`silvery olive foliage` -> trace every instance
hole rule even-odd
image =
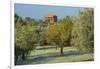
[[[71,44],[72,46],[77,48],[80,52],[84,53],[93,52],[94,46],[94,12],[93,8],[87,9],[87,8],[82,11],[80,11],[79,16],[75,18],[74,17],[73,23],[73,27],[71,35],[72,34]]]

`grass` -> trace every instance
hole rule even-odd
[[[78,50],[72,47],[64,47],[64,53],[63,57],[60,53],[60,49],[59,47],[56,51],[55,45],[54,47],[48,46],[41,47],[39,46],[35,49],[37,50],[32,51],[28,57],[27,56],[28,59],[24,61],[20,60],[22,61],[18,61],[17,65],[21,65],[25,64],[23,65],[28,64],[40,64],[55,63],[70,62],[77,62],[86,61],[90,61],[94,60],[94,56],[93,53],[83,54],[81,54],[77,51]]]

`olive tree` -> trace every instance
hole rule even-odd
[[[19,28],[15,29],[15,54],[18,58],[19,55],[20,56],[22,57],[20,58],[24,60],[29,52],[35,48],[34,44],[37,42],[37,34],[35,34],[34,30],[30,29],[30,27],[26,26],[20,26],[22,27],[17,27]],[[18,56],[17,56],[17,55],[18,55]]]
[[[17,60],[18,62],[18,58],[19,59],[25,60],[26,59],[28,54],[29,54],[31,50],[35,49],[35,45],[33,44],[37,43],[37,37],[38,35],[36,33],[34,27],[33,29],[33,25],[30,24],[24,25],[20,22],[17,21],[16,25],[15,23],[14,34],[14,39],[15,37],[14,41],[15,47],[14,46],[15,50],[15,65]],[[16,17],[15,16],[15,18],[16,18]]]
[[[60,51],[63,56],[64,52],[63,54],[64,43],[66,43],[70,40],[71,36],[71,29],[72,21],[70,17],[69,16],[65,17],[63,20],[59,21],[61,22],[53,25],[49,25],[45,31],[45,37],[48,43],[54,42],[60,47]]]
[[[72,46],[76,47],[80,52],[84,53],[93,52],[94,44],[94,15],[93,8],[87,9],[89,8],[85,9],[82,11],[80,13],[78,17],[74,19],[74,24],[72,32],[72,35],[73,39],[72,37],[71,42]]]

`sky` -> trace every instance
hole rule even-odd
[[[58,19],[60,19],[66,16],[77,16],[80,10],[84,8],[80,7],[75,7],[61,6],[55,6],[43,5],[29,4],[20,4],[16,3],[14,7],[14,12],[15,10],[14,14],[15,13],[22,17],[23,18],[27,17],[31,17],[37,19],[43,19],[44,14],[48,14],[49,13],[57,15]]]

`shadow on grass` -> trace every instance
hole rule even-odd
[[[85,61],[94,61],[94,59],[88,59],[86,60],[82,60]]]
[[[47,47],[38,48],[35,50],[42,50],[49,49],[53,49],[57,47],[51,47],[47,46]]]
[[[67,51],[69,52],[64,52],[64,55],[62,55],[58,52],[45,54],[39,55],[34,55],[36,56],[32,55],[34,56],[29,56],[27,57],[32,59],[28,59],[24,61],[19,61],[18,60],[17,65],[22,65],[35,64],[41,64],[53,59],[53,58],[60,57],[64,57],[65,55],[65,57],[73,55],[80,55],[80,53],[76,51]]]

